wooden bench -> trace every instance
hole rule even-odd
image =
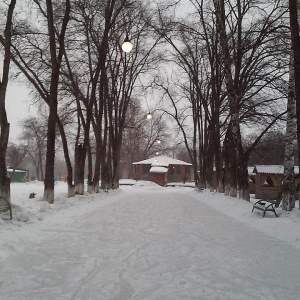
[[[12,220],[12,211],[10,202],[4,197],[2,196],[0,196],[0,212],[3,212],[10,211],[10,220]]]
[[[266,211],[273,212],[277,218],[278,216],[276,212],[275,207],[278,207],[280,203],[280,199],[278,200],[265,199],[261,199],[254,203],[252,210],[252,213],[254,209],[257,209],[263,211],[263,218],[265,215]]]

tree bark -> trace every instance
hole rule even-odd
[[[75,195],[75,187],[73,183],[73,170],[72,165],[69,154],[68,145],[66,135],[62,124],[58,117],[57,118],[57,124],[59,128],[62,142],[64,153],[65,160],[67,169],[67,177],[68,193],[68,197],[74,197]]]
[[[246,162],[244,162],[243,151],[241,137],[239,118],[238,92],[235,88],[234,81],[231,69],[232,67],[232,60],[229,49],[229,45],[226,30],[226,19],[225,13],[224,0],[214,0],[214,5],[216,12],[216,20],[221,46],[223,51],[224,67],[224,72],[227,94],[230,110],[230,140],[229,144],[232,144],[232,150],[231,154],[232,158],[230,166],[231,178],[230,191],[230,195],[236,197],[237,193],[236,177],[238,182],[239,194],[243,199],[250,201],[249,191],[248,180],[244,179],[247,172],[245,169]]]
[[[75,188],[75,192],[76,194],[83,195],[84,193],[84,174],[85,158],[86,152],[82,143],[75,145],[75,174],[74,178]]]
[[[11,201],[10,194],[10,179],[7,172],[6,159],[6,155],[9,136],[9,132],[10,124],[8,123],[6,109],[5,107],[6,93],[8,82],[9,72],[11,57],[11,48],[12,26],[13,12],[16,4],[16,0],[11,0],[8,8],[6,24],[4,34],[5,43],[4,47],[4,51],[3,74],[1,79],[0,77],[0,195],[6,198],[9,202]]]
[[[289,82],[289,88],[287,110],[287,120],[285,142],[285,152],[284,169],[284,173],[282,193],[282,209],[286,211],[291,211],[295,206],[295,174],[294,170],[295,158],[295,149],[297,137],[296,136],[296,112],[295,91],[294,64],[292,50],[291,53],[290,59]]]
[[[58,101],[57,97],[58,91],[59,74],[63,55],[64,51],[64,39],[69,19],[70,11],[70,1],[66,0],[65,12],[62,24],[62,28],[59,37],[58,54],[57,51],[57,47],[55,29],[53,11],[52,0],[46,0],[47,14],[48,31],[49,35],[49,41],[51,60],[51,78],[49,96],[49,112],[48,123],[47,142],[46,165],[45,170],[44,193],[43,199],[50,203],[54,203],[54,175],[55,153],[55,144],[56,130],[57,112]]]
[[[289,0],[290,19],[291,37],[292,45],[292,49],[294,60],[294,70],[295,92],[296,111],[297,121],[297,134],[298,156],[298,160],[300,164],[300,150],[299,152],[300,146],[300,83],[299,85],[300,79],[300,39],[299,32],[300,4],[300,0]]]

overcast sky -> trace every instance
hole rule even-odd
[[[8,121],[11,125],[10,129],[9,142],[18,143],[18,138],[22,131],[19,122],[23,120],[27,117],[31,115],[35,115],[37,110],[32,104],[32,98],[29,93],[29,91],[25,83],[21,84],[18,80],[10,80],[9,85],[7,90],[6,103],[6,108],[8,117]],[[180,4],[180,9],[178,10],[182,13],[187,13],[192,7],[191,3],[187,0],[182,0]],[[2,69],[3,57],[0,56],[0,75],[1,77]],[[152,109],[152,103],[149,103],[151,107]],[[148,102],[152,102],[150,98]],[[150,107],[146,108],[150,110]]]
[[[32,105],[32,100],[29,94],[28,90],[26,86],[21,84],[15,80],[10,80],[10,82],[7,91],[6,105],[6,109],[8,117],[8,121],[10,124],[10,129],[9,142],[18,143],[18,138],[21,133],[21,127],[19,126],[19,122],[24,119],[30,115],[35,115],[36,111],[35,107]]]

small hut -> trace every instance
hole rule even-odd
[[[284,166],[280,165],[255,165],[253,172],[255,175],[255,198],[260,199],[276,199],[281,196],[282,185],[283,183]],[[295,183],[296,189],[299,184],[299,179],[296,175]],[[295,174],[299,174],[299,167],[295,165]]]
[[[9,177],[10,177],[12,183],[13,182],[26,182],[27,180],[28,171],[26,170],[19,170],[15,169],[8,168],[10,169],[7,169]]]
[[[191,173],[192,164],[162,155],[145,160],[133,163],[134,168],[134,172],[133,172],[135,180],[149,180],[158,184],[164,186],[169,182],[181,182],[190,181],[192,172]]]

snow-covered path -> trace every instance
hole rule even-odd
[[[81,211],[70,208],[40,223],[29,224],[18,231],[12,231],[10,240],[5,237],[3,247],[11,250],[11,255],[0,259],[0,300],[22,299],[35,300],[93,299],[97,300],[154,299],[164,300],[215,299],[252,299],[277,299],[296,300],[300,299],[299,281],[300,275],[300,251],[287,244],[274,239],[252,228],[221,213],[197,200],[196,197],[205,197],[205,194],[198,194],[189,189],[166,189],[156,190],[146,193],[141,189],[129,189],[93,205],[82,207]],[[37,236],[32,236],[33,226]]]

